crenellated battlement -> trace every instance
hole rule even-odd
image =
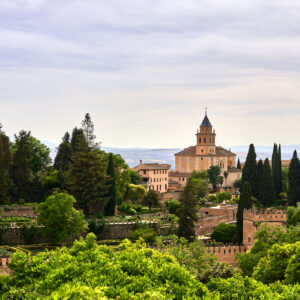
[[[271,209],[266,209],[262,210],[252,209],[244,210],[244,220],[246,220],[256,222],[286,222],[287,219],[286,212],[287,211],[270,208]]]
[[[235,259],[235,255],[239,253],[244,254],[249,248],[248,246],[240,245],[226,245],[222,246],[205,246],[205,249],[206,253],[210,253],[214,254],[219,262],[224,262],[229,264],[234,265],[236,264]]]

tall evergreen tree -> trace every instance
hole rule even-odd
[[[252,207],[251,192],[251,187],[249,183],[247,182],[245,182],[242,187],[242,191],[240,197],[240,199],[238,204],[237,219],[237,240],[238,244],[242,244],[243,242],[243,215],[244,209],[249,209]]]
[[[277,144],[274,144],[273,152],[272,157],[272,175],[274,188],[275,194],[275,196],[277,199],[282,189],[282,185],[281,164],[281,151],[277,146]]]
[[[264,162],[263,168],[262,179],[262,183],[260,195],[260,200],[262,204],[266,207],[268,206],[272,206],[274,203],[274,188],[271,170],[269,160],[267,157]]]
[[[72,132],[71,141],[70,141],[72,149],[74,152],[77,151],[80,146],[79,144],[81,143],[83,136],[84,138],[83,130],[80,128],[75,127]]]
[[[256,157],[255,148],[253,144],[249,145],[249,149],[245,164],[242,173],[242,187],[245,182],[247,182],[251,185],[252,195],[256,198],[258,198],[257,176],[257,172]]]
[[[278,183],[278,196],[282,191],[283,185],[282,166],[282,161],[281,150],[281,146],[279,143],[278,152],[277,158],[278,160],[278,164],[277,162],[279,176]]]
[[[8,137],[2,129],[2,126],[0,122],[0,177],[0,203],[2,203],[8,200],[9,194],[9,190],[11,186],[11,181],[9,172],[12,161],[12,153],[9,139]]]
[[[12,167],[11,172],[14,186],[12,191],[15,199],[23,199],[30,202],[30,193],[31,185],[34,179],[31,162],[32,158],[32,148],[30,143],[31,141],[31,132],[27,131],[21,130],[18,135],[15,135],[15,142],[14,149],[15,149]]]
[[[88,213],[89,207],[93,206],[100,210],[104,208],[107,203],[106,192],[107,194],[107,181],[108,177],[105,170],[107,169],[105,157],[99,150],[89,146],[87,142],[84,134],[77,134],[76,151],[73,152],[69,171],[67,173],[67,186],[76,199],[80,206],[84,209],[85,213]]]
[[[237,169],[241,169],[241,165],[240,160],[238,157],[237,165]]]
[[[293,154],[293,157],[290,164],[289,171],[289,176],[288,174],[289,182],[288,203],[291,206],[297,206],[297,203],[300,202],[300,163],[297,155],[297,151],[295,150]]]
[[[262,180],[263,176],[263,162],[261,158],[257,164],[257,181],[258,195],[258,199],[261,203],[261,194],[263,186]]]
[[[107,173],[109,179],[108,180],[109,187],[108,188],[107,197],[108,201],[105,207],[105,215],[109,216],[113,216],[115,214],[116,200],[116,180],[114,168],[113,155],[114,154],[110,153],[109,156],[108,164]]]
[[[94,134],[94,125],[89,114],[90,113],[86,113],[85,118],[82,122],[82,127],[83,133],[85,137],[87,144],[90,149],[99,149],[99,143],[95,142],[95,138],[96,138]]]
[[[197,191],[197,181],[193,180],[189,180],[186,185],[184,189],[183,193],[180,199],[180,206],[178,210],[179,219],[178,224],[179,224],[178,233],[179,237],[184,237],[189,240],[193,240],[196,234],[195,229],[194,223],[198,220],[197,213],[197,206],[198,202]]]
[[[69,170],[69,165],[70,167],[72,152],[72,147],[70,141],[70,136],[68,132],[67,131],[62,139],[62,141],[60,144],[57,149],[57,153],[54,162],[54,168],[62,172],[65,172]]]

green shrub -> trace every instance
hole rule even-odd
[[[169,213],[173,214],[176,214],[176,212],[180,205],[180,202],[178,200],[174,199],[171,199],[167,201],[166,200],[166,204],[168,208],[169,212]]]
[[[220,223],[214,230],[211,236],[211,238],[217,242],[226,243],[236,243],[237,239],[237,230],[236,225],[232,224],[230,224]]]
[[[98,219],[103,219],[104,217],[103,213],[98,213],[97,216]]]
[[[224,201],[228,201],[232,199],[232,193],[230,191],[226,191],[224,192],[218,192],[216,195],[217,200],[220,204],[221,203]]]
[[[209,195],[208,197],[208,201],[214,203],[218,202],[217,201],[217,197],[214,195]]]
[[[130,208],[128,213],[130,213],[132,215],[136,215],[137,213],[135,209],[131,207],[132,208]]]
[[[90,221],[88,225],[88,230],[90,233],[94,233],[96,235],[97,239],[101,239],[101,235],[104,230],[106,226],[106,221],[104,220],[99,221],[101,222],[96,222],[96,220],[94,219]]]
[[[147,228],[139,228],[130,233],[130,238],[132,241],[136,241],[140,238],[144,238],[142,239],[147,243],[154,243],[156,238],[157,234],[153,229]]]
[[[204,284],[197,281],[189,272],[179,265],[173,257],[152,249],[148,249],[140,242],[133,244],[125,239],[119,246],[116,252],[113,247],[97,246],[94,234],[89,234],[85,240],[76,241],[71,249],[63,248],[50,251],[40,252],[33,256],[18,252],[13,255],[11,264],[12,274],[7,276],[0,276],[1,299],[127,299],[201,299],[208,295],[208,291]]]
[[[32,224],[24,224],[22,228],[22,234],[24,238],[26,244],[30,244],[34,243],[37,235],[40,231],[36,224],[30,223]]]

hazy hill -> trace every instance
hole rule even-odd
[[[183,149],[179,148],[166,149],[136,148],[122,148],[102,147],[102,149],[108,152],[117,153],[121,155],[126,161],[130,167],[138,165],[141,159],[144,163],[152,162],[163,163],[167,163],[171,165],[174,170],[175,164],[174,154]],[[300,153],[300,147],[299,143],[294,145],[290,145],[282,146],[282,159],[286,160],[291,158],[293,153],[295,149]],[[267,157],[271,158],[272,154],[273,146],[260,146],[256,146],[256,151],[258,159],[262,158],[263,159]],[[240,158],[241,162],[245,161],[249,146],[240,145],[242,146],[236,146],[229,148]],[[41,141],[45,144],[51,149],[51,157],[54,158],[55,156],[57,144],[46,141]]]

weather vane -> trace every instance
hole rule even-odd
[[[205,107],[205,114],[207,117],[207,107]]]

